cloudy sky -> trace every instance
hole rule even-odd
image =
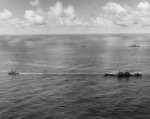
[[[0,34],[52,34],[75,33],[131,33],[150,33],[150,2],[142,0],[58,0],[60,1],[54,0],[0,0]]]

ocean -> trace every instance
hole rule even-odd
[[[110,34],[98,35],[92,35],[89,34],[85,35],[40,35],[0,36],[0,119],[150,119],[150,35],[146,34],[118,34],[114,35]],[[131,73],[138,72],[142,73],[144,77],[136,78],[135,77],[119,79],[114,77],[104,77],[103,73],[114,73],[128,69]],[[14,76],[9,76],[8,71],[16,71],[20,73],[20,75]],[[135,44],[140,45],[140,47],[127,47]]]

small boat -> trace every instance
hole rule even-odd
[[[8,72],[8,75],[15,76],[15,75],[19,75],[19,73],[15,71],[10,71],[12,72]]]
[[[114,77],[123,78],[136,77],[142,77],[142,74],[138,73],[131,74],[130,72],[126,71],[124,72],[119,72],[115,74],[106,73],[105,72],[104,77]]]
[[[127,47],[141,47],[138,45],[130,45]]]
[[[87,46],[84,45],[81,47],[85,48]]]

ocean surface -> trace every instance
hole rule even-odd
[[[150,119],[150,35],[138,35],[124,34],[113,35],[55,35],[19,36],[0,36],[0,119]],[[103,73],[113,73],[126,70],[127,68],[131,73],[138,72],[143,73],[143,78],[131,78],[125,79],[109,78],[103,77]],[[6,73],[12,70],[20,71],[20,75],[16,76],[10,76]],[[130,45],[135,45],[133,44],[140,45],[140,47],[127,47]]]

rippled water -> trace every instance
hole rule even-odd
[[[0,39],[0,119],[149,119],[150,117],[150,49],[150,35],[54,35],[52,36],[1,36]],[[145,75],[141,78],[118,79],[114,78],[104,78],[103,73],[115,72],[127,69],[133,72],[141,72]],[[6,74],[11,70],[16,70],[22,73],[18,76],[11,77]],[[129,47],[127,46],[133,44],[137,44],[141,46],[136,48]]]

